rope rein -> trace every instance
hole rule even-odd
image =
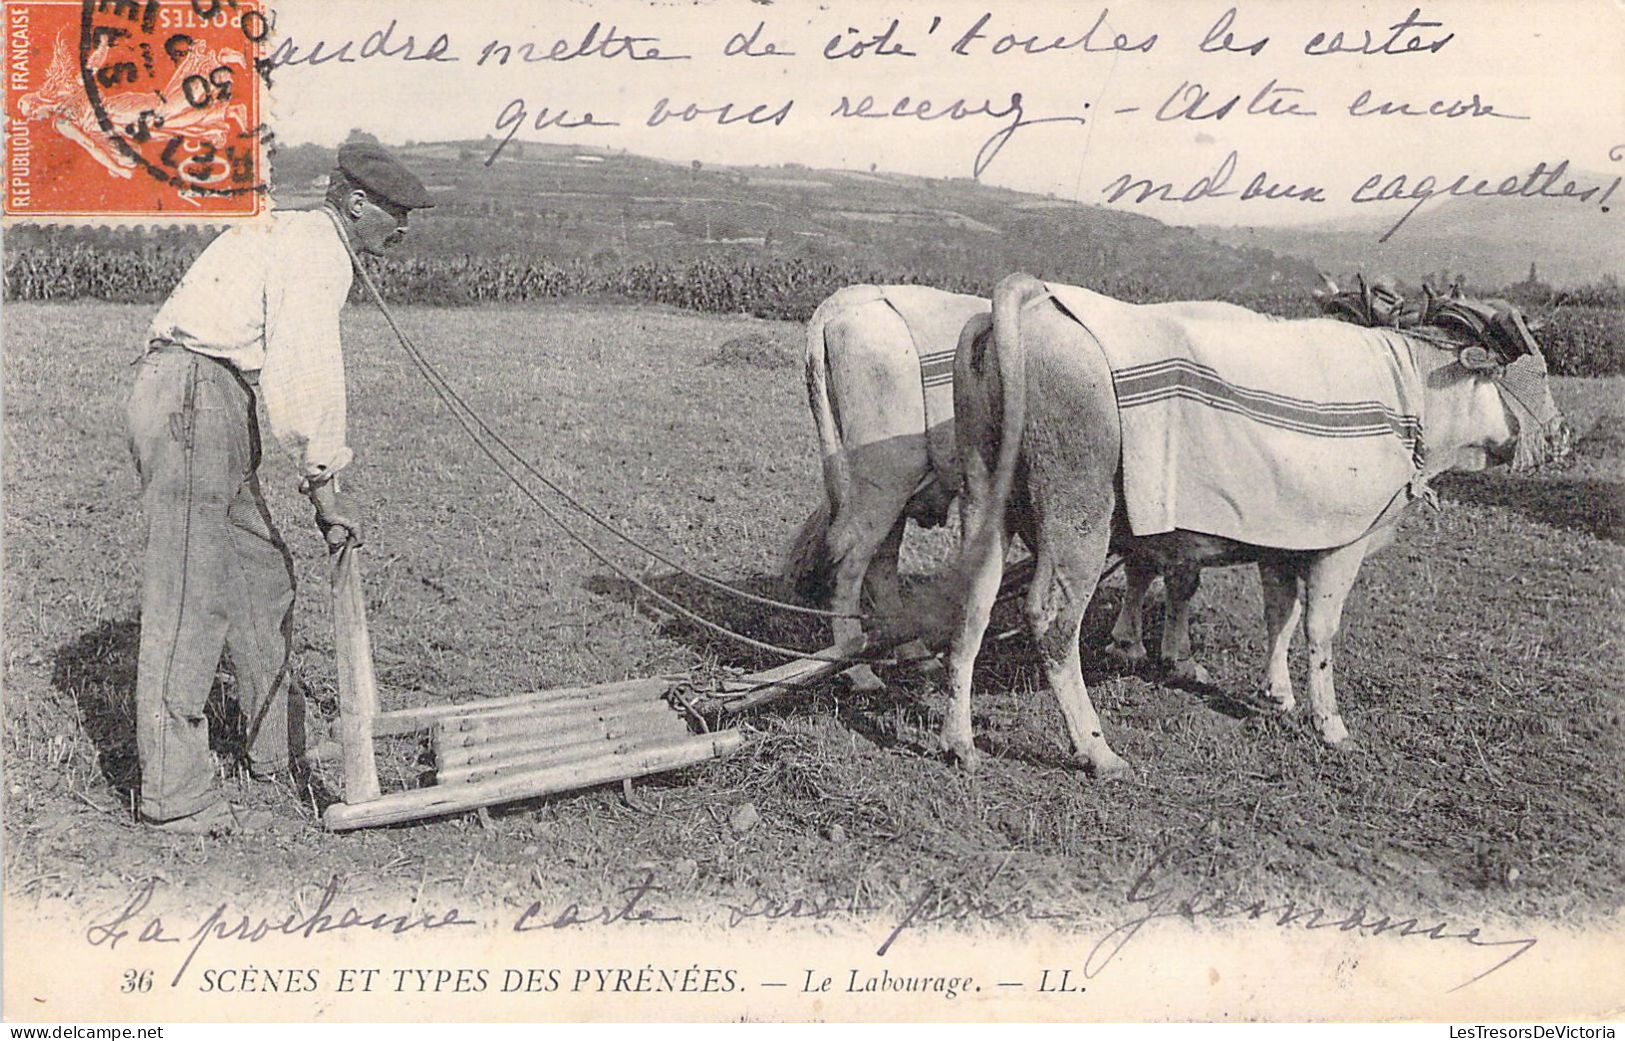
[[[825,618],[875,619],[874,615],[830,611],[787,602],[742,590],[719,578],[695,571],[671,559],[612,524],[547,477],[485,422],[461,397],[415,346],[411,344],[407,351],[427,377],[430,373],[443,385],[442,401],[454,401],[480,430],[500,447],[531,476],[581,514],[611,535],[668,567],[709,587],[746,601],[794,613]],[[394,321],[379,292],[341,231],[341,237],[357,271],[397,337],[406,343],[406,337]]]
[[[641,580],[571,528],[557,512],[537,496],[482,438],[482,434],[497,444],[530,475],[603,528],[666,565],[713,588],[759,604],[822,617],[846,617],[850,616],[792,605],[752,594],[674,564],[613,527],[544,476],[481,419],[399,326],[332,211],[328,210],[341,240],[367,290],[401,344],[435,392],[476,446],[527,499],[570,539],[627,582],[703,629],[758,650],[789,657],[841,664],[899,665],[900,659],[868,656],[856,657],[807,652],[755,639],[709,620]]]

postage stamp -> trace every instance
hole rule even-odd
[[[7,127],[4,208],[6,217],[250,217],[267,208],[260,76],[255,68],[271,22],[255,3],[238,0],[20,0],[5,7],[5,74]]]

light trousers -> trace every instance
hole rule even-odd
[[[145,527],[140,644],[136,690],[136,732],[141,772],[141,812],[148,819],[161,821],[194,814],[221,799],[205,710],[223,649],[230,652],[250,767],[271,772],[289,764],[291,736],[303,745],[303,701],[290,695],[290,656],[294,576],[291,555],[272,523],[256,475],[261,445],[253,388],[228,363],[170,345],[151,351],[139,363],[126,414],[131,448],[139,474]]]

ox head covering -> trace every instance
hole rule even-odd
[[[1380,279],[1368,285],[1363,275],[1356,275],[1357,289],[1340,291],[1330,279],[1323,275],[1328,289],[1314,291],[1313,296],[1323,312],[1330,317],[1369,327],[1397,326],[1401,323],[1404,300],[1388,281]]]
[[[433,207],[433,198],[419,179],[379,144],[357,142],[344,144],[338,149],[338,167],[347,178],[357,186],[406,210]]]
[[[1539,352],[1518,357],[1492,376],[1505,402],[1518,422],[1518,442],[1512,466],[1514,470],[1530,469],[1551,458],[1560,458],[1568,453],[1570,434],[1567,424],[1551,397],[1547,377],[1547,364]]]
[[[1545,358],[1519,310],[1502,300],[1478,301],[1434,298],[1430,294],[1423,320],[1469,341],[1457,356],[1463,367],[1489,375],[1518,424],[1518,441],[1512,466],[1514,470],[1530,469],[1549,458],[1560,457],[1568,451],[1568,428],[1550,395]]]
[[[1443,297],[1424,284],[1424,298],[1418,305],[1408,304],[1394,290],[1380,282],[1370,286],[1359,276],[1357,290],[1338,292],[1330,279],[1326,279],[1328,289],[1313,294],[1325,315],[1368,327],[1392,326],[1407,331],[1418,331],[1418,327],[1431,327],[1447,334],[1462,366],[1491,378],[1517,424],[1517,445],[1512,469],[1529,469],[1550,458],[1561,458],[1568,450],[1569,431],[1549,392],[1546,363],[1539,346],[1520,311],[1506,300],[1466,300],[1457,290]]]
[[[1420,324],[1435,326],[1482,345],[1496,354],[1503,363],[1510,363],[1525,355],[1538,355],[1540,350],[1520,311],[1511,304],[1501,300],[1478,300],[1438,297],[1429,292],[1420,317]]]

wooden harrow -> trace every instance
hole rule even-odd
[[[332,573],[339,696],[338,740],[314,749],[312,758],[338,758],[342,765],[343,801],[327,807],[322,820],[329,830],[343,830],[415,820],[672,770],[727,754],[743,743],[739,729],[707,730],[706,715],[725,715],[753,706],[842,670],[844,663],[807,658],[746,676],[724,680],[709,691],[693,691],[686,676],[664,676],[490,698],[474,703],[379,712],[359,568],[349,547],[336,552]],[[427,733],[434,758],[434,782],[424,787],[381,793],[374,750],[374,738]]]
[[[310,759],[338,759],[342,766],[343,801],[329,806],[322,816],[327,829],[343,830],[422,819],[684,767],[735,750],[744,740],[738,729],[708,730],[705,716],[726,717],[848,668],[835,647],[769,670],[719,681],[706,691],[695,690],[687,676],[665,676],[491,698],[472,704],[379,712],[359,569],[349,545],[333,554],[332,578],[340,708],[337,737],[310,751]],[[536,471],[477,418],[399,327],[365,267],[341,234],[356,271],[404,349],[472,440],[525,495],[543,506],[489,442],[494,441],[525,470]],[[376,737],[428,733],[435,760],[433,784],[385,794],[380,789],[374,747]],[[1001,597],[1025,584],[1032,571],[1030,562],[1007,569]],[[868,651],[881,655],[908,637],[872,643]]]
[[[743,742],[738,729],[708,730],[706,716],[723,717],[777,697],[843,670],[851,664],[833,647],[772,669],[719,681],[708,690],[696,691],[687,676],[666,676],[581,687],[551,689],[453,706],[423,707],[380,713],[359,571],[351,546],[333,553],[332,579],[340,708],[337,738],[310,751],[310,759],[338,759],[342,765],[343,801],[327,807],[322,820],[331,831],[422,819],[679,768],[729,753]],[[400,328],[347,237],[341,234],[354,268],[402,346],[473,442],[525,495],[546,509],[491,444],[499,446],[522,468],[537,476],[535,469],[479,420]],[[373,746],[376,737],[428,733],[435,760],[433,784],[382,794]],[[1001,598],[1024,586],[1033,572],[1030,560],[1006,569]],[[909,637],[870,643],[869,652],[882,655]]]
[[[709,730],[705,718],[726,716],[781,696],[848,668],[833,649],[768,670],[720,681],[707,691],[694,690],[687,676],[663,676],[489,698],[476,703],[379,711],[359,568],[352,548],[342,548],[334,556],[332,578],[339,695],[338,739],[312,750],[312,758],[341,760],[344,801],[330,805],[323,814],[324,827],[337,831],[410,821],[673,770],[727,754],[744,742],[739,729]],[[374,738],[427,733],[434,758],[434,782],[422,787],[382,794],[375,760]],[[1017,567],[1006,578],[1006,589],[1019,585],[1030,570]]]

